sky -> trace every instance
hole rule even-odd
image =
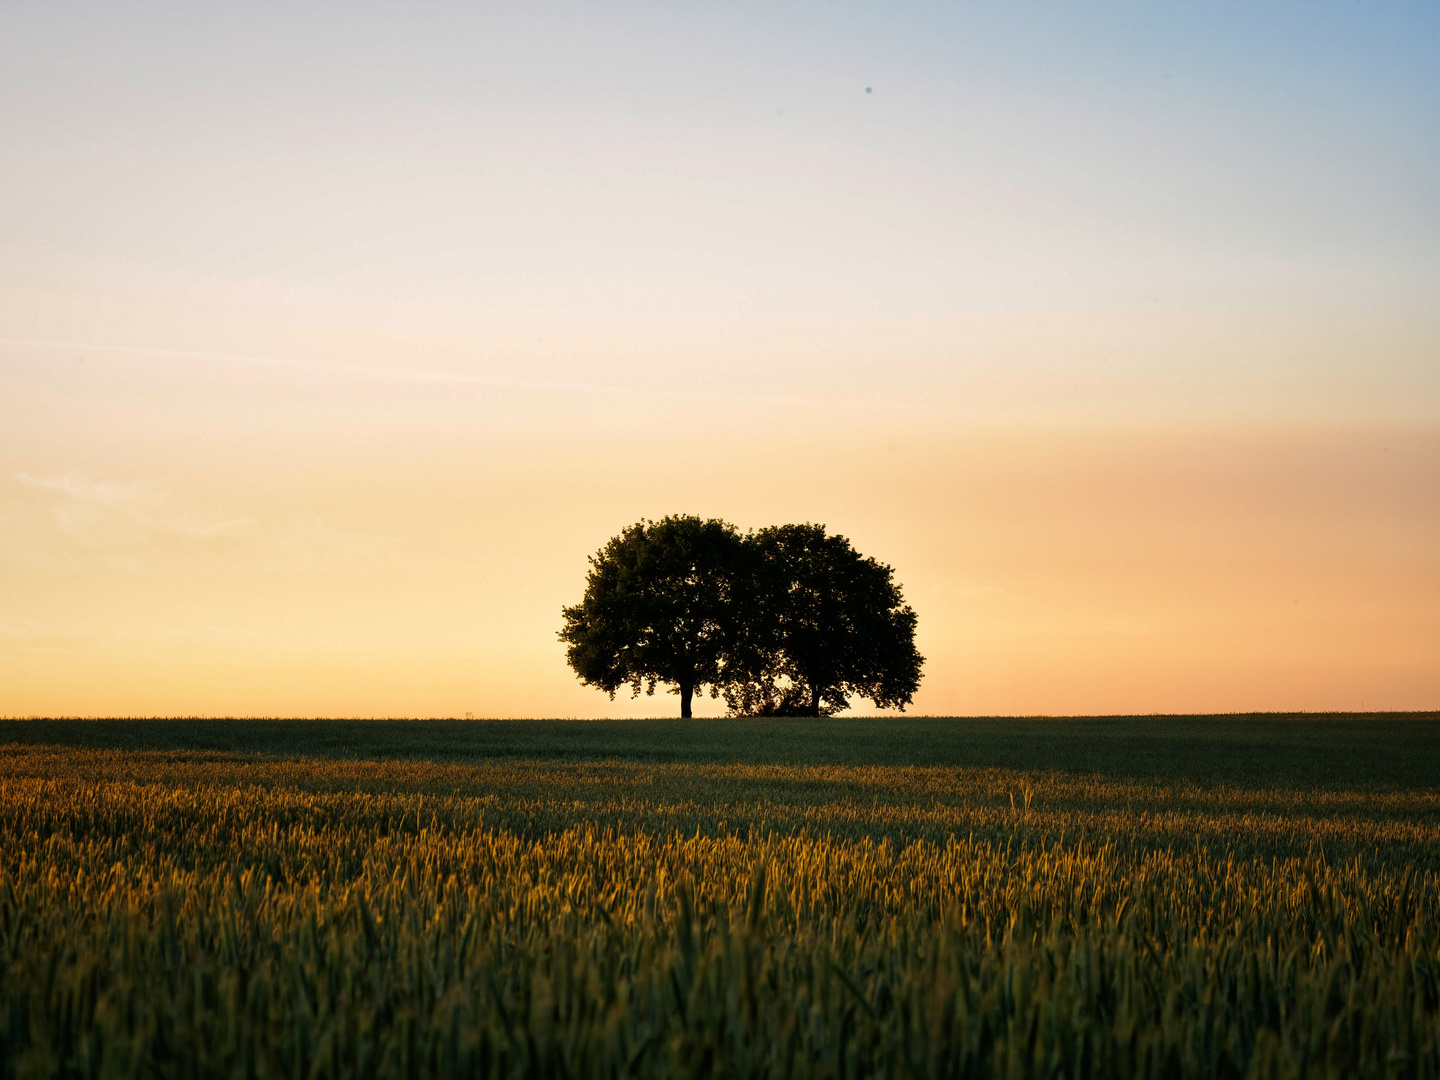
[[[1422,3],[593,5],[17,3],[0,10],[0,715],[631,716],[675,714],[674,696],[611,699],[576,682],[557,639],[561,606],[580,600],[590,555],[627,524],[676,512],[722,517],[742,528],[820,521],[893,569],[916,613],[926,675],[909,711],[936,716],[1440,708],[1440,7]]]

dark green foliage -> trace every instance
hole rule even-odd
[[[845,537],[827,534],[823,525],[804,524],[764,528],[746,539],[756,552],[760,589],[754,608],[763,637],[751,678],[726,686],[727,699],[736,714],[766,716],[826,716],[848,708],[851,696],[866,697],[882,708],[905,708],[918,688],[923,661],[914,644],[916,617],[893,580],[893,569],[856,552]]]
[[[916,615],[903,601],[891,568],[856,553],[843,536],[828,536],[822,525],[789,525],[765,529],[742,538],[728,522],[673,515],[658,522],[643,521],[624,530],[592,558],[583,602],[563,610],[568,661],[582,681],[613,695],[623,685],[652,694],[657,684],[669,683],[681,697],[681,717],[690,717],[693,690],[709,685],[713,697],[723,692],[734,715],[814,717],[844,711],[852,695],[868,698],[881,707],[905,708],[918,687],[923,659],[914,646]]]
[[[692,516],[669,516],[657,522],[643,521],[627,528],[593,556],[582,603],[563,610],[565,625],[558,637],[568,645],[567,659],[582,681],[613,695],[622,686],[653,693],[657,684],[670,683],[681,697],[681,716],[689,719],[694,689],[709,685],[713,696],[728,677],[744,612],[734,600],[747,589],[742,580],[747,557],[740,537],[729,523]]]

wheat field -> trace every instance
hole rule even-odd
[[[1069,770],[964,763],[579,759],[566,754],[402,759],[322,754],[280,745],[221,750],[97,745],[146,730],[8,726],[0,743],[0,1051],[6,1076],[683,1076],[1430,1077],[1440,1072],[1440,791],[1433,783],[1387,782],[1379,764],[1362,784],[1238,784],[1209,768]]]

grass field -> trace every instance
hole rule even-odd
[[[1438,1076],[1440,1064],[1440,715],[1372,717],[592,722],[0,721],[0,1050],[5,1076],[279,1076]]]

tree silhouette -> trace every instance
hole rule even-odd
[[[746,677],[729,680],[724,689],[733,713],[752,715],[816,716],[833,714],[848,707],[851,694],[868,698],[881,707],[905,708],[918,687],[923,659],[914,646],[916,616],[892,579],[892,568],[855,552],[846,537],[826,534],[825,526],[808,524],[765,528],[746,539],[758,557],[759,574],[757,595],[750,606],[751,635]]]
[[[844,536],[828,536],[823,525],[787,525],[763,529],[742,538],[728,522],[691,516],[673,516],[629,526],[593,556],[582,603],[563,609],[567,661],[582,681],[614,695],[621,686],[653,694],[658,683],[670,684],[681,699],[681,717],[691,717],[694,690],[708,686],[713,697],[723,693],[732,714],[792,717],[830,715],[848,707],[851,695],[869,698],[878,706],[904,709],[918,687],[923,659],[914,646],[916,617],[893,580],[893,569],[856,553]]]
[[[714,697],[735,675],[740,644],[745,637],[744,598],[755,591],[746,582],[751,557],[734,526],[717,519],[672,515],[658,521],[640,521],[609,541],[593,558],[582,603],[562,610],[565,624],[558,637],[568,644],[567,659],[581,681],[614,695],[625,684],[638,696],[643,684],[650,695],[660,683],[670,684],[680,697],[681,718],[691,718],[693,691],[708,684]]]

